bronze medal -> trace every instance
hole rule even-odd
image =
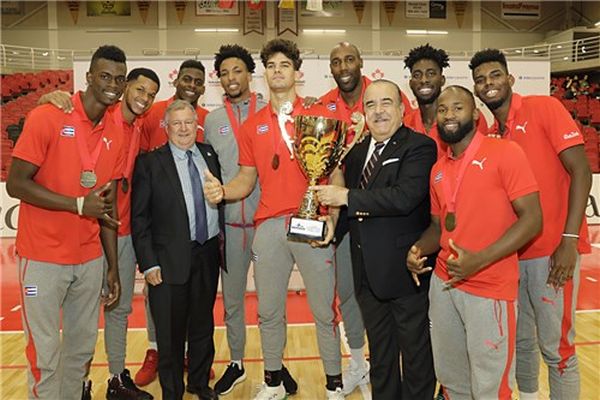
[[[96,185],[97,181],[97,177],[94,171],[82,171],[80,175],[80,183],[82,187],[87,188],[92,188]]]
[[[123,193],[127,193],[129,188],[129,184],[127,178],[123,178],[121,184],[121,186]]]
[[[455,213],[451,212],[450,212],[446,214],[445,223],[445,229],[449,232],[451,232],[455,229],[456,225],[456,218]]]
[[[272,159],[271,165],[273,170],[277,170],[279,166],[279,155],[275,153]]]

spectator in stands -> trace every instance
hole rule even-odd
[[[579,374],[574,342],[575,332],[575,309],[578,288],[580,254],[590,252],[587,227],[584,213],[591,185],[591,173],[585,156],[582,136],[574,122],[559,100],[549,96],[522,96],[512,92],[513,76],[509,74],[505,55],[497,49],[486,49],[475,54],[470,62],[476,95],[488,106],[496,119],[490,133],[516,142],[522,147],[530,162],[539,186],[543,217],[543,232],[519,251],[520,266],[519,309],[517,329],[516,375],[521,399],[537,399],[539,367],[538,345],[542,350],[542,356],[549,369],[550,395],[552,399],[579,399]]]
[[[8,194],[21,200],[19,223],[16,242],[19,260],[22,312],[28,363],[29,398],[78,400],[82,398],[87,363],[92,359],[97,338],[100,298],[108,310],[118,306],[120,295],[117,246],[118,209],[116,200],[117,182],[122,176],[125,160],[124,141],[112,118],[105,111],[119,99],[126,82],[126,57],[122,50],[114,46],[100,46],[92,56],[90,67],[86,75],[87,89],[73,95],[74,113],[66,114],[50,105],[39,106],[30,113],[13,154],[14,158],[7,185]],[[101,296],[103,277],[103,262],[107,263],[106,292]],[[60,329],[62,314],[62,344]]]

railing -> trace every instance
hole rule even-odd
[[[551,68],[553,72],[595,68],[600,68],[600,37],[596,36],[566,42],[542,44],[537,45],[502,49],[510,59],[521,58],[533,58],[548,59],[551,64]],[[42,70],[47,69],[71,69],[76,56],[91,56],[93,50],[63,50],[35,48],[0,44],[0,70],[4,73],[8,72]],[[142,53],[148,56],[180,56],[185,57],[201,55],[200,49],[187,48],[162,51],[154,49],[148,49]],[[404,56],[407,52],[397,49],[386,49],[388,50],[369,51],[363,52],[364,55],[375,56]],[[452,57],[471,57],[475,51],[452,51],[448,53]],[[313,49],[302,49],[303,55],[316,55]]]

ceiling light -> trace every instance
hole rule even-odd
[[[346,29],[303,29],[303,33],[314,34],[342,34],[346,33]]]
[[[43,56],[48,56],[49,52],[45,51],[47,52],[43,52],[42,55]]]
[[[596,22],[594,26],[596,27],[600,27],[600,21]]]
[[[193,30],[198,33],[212,33],[216,32],[221,33],[235,33],[239,32],[239,29],[235,28],[197,28]]]
[[[557,45],[556,48],[558,49],[562,49],[562,46],[561,45]]]
[[[564,59],[565,61],[569,59],[569,58],[570,57],[567,56],[563,57],[563,61]]]
[[[433,30],[406,30],[407,35],[447,35],[449,31]]]
[[[515,52],[520,54],[521,52],[521,50],[515,50]]]
[[[585,53],[587,52],[584,45],[583,47],[582,45],[581,50],[582,51],[580,52]]]

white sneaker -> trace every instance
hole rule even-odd
[[[327,396],[327,400],[342,400],[346,397],[345,396],[341,388],[337,387],[335,391],[326,390]]]
[[[348,395],[351,393],[359,386],[368,384],[370,380],[369,377],[369,363],[365,360],[362,366],[358,366],[355,361],[351,360],[348,368],[344,370],[342,375],[343,379],[343,394]]]
[[[282,383],[279,386],[273,387],[268,386],[266,383],[263,383],[260,390],[256,396],[255,396],[254,400],[282,400],[286,399],[286,392]]]

